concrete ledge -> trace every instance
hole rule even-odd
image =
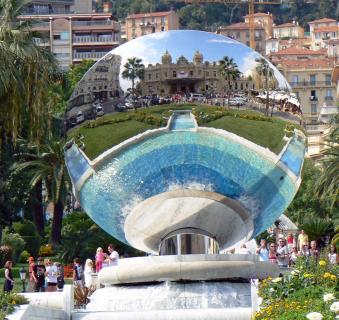
[[[98,320],[96,319],[105,320],[150,320],[154,319],[159,320],[207,320],[247,320],[251,319],[252,313],[251,308],[228,308],[226,309],[196,309],[174,310],[161,310],[145,312],[92,312],[80,313],[74,312],[72,316],[72,320]]]
[[[99,282],[105,285],[109,285],[135,283],[189,280],[197,281],[198,280],[210,280],[238,278],[245,279],[263,279],[269,276],[276,277],[280,274],[277,266],[267,262],[239,261],[211,261],[207,260],[166,262],[166,263],[151,261],[148,262],[144,260],[143,263],[137,262],[114,267],[103,268],[99,273]]]

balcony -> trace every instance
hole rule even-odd
[[[48,21],[41,21],[43,22],[32,23],[32,25],[31,29],[35,31],[40,31],[44,30],[45,31],[49,30],[50,26],[50,22]]]
[[[73,21],[72,24],[72,29],[75,30],[81,30],[100,29],[119,30],[120,30],[120,24],[114,21],[109,19],[104,19],[106,20],[97,20],[77,21]]]
[[[333,101],[333,96],[325,96],[325,101]]]
[[[315,96],[311,96],[309,97],[310,101],[318,101],[318,98]]]
[[[74,36],[73,39],[73,43],[76,44],[83,44],[87,45],[91,43],[98,44],[110,44],[117,43],[119,42],[119,38],[117,34],[116,35],[98,36]]]
[[[77,60],[80,61],[85,59],[96,60],[100,59],[110,51],[106,51],[108,52],[74,52],[73,55],[73,60]]]
[[[49,39],[41,38],[32,38],[33,41],[36,45],[41,46],[49,46],[50,44],[50,43]]]
[[[292,82],[290,83],[291,87],[326,87],[331,87],[333,86],[331,82],[332,81],[301,81],[299,82]]]

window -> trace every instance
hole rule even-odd
[[[217,77],[217,71],[214,71],[214,77]]]
[[[315,100],[317,99],[316,92],[316,90],[311,90],[311,95],[310,99],[314,101]]]
[[[315,85],[316,83],[316,75],[310,75],[310,85]]]
[[[331,74],[325,74],[325,79],[326,85],[331,85],[332,83],[331,78]]]
[[[249,31],[247,31],[246,34],[246,38],[249,38],[250,36]]]
[[[298,75],[292,75],[292,84],[291,82],[292,86],[294,85],[297,85],[299,81],[299,79]]]
[[[193,70],[190,70],[190,76],[193,76],[194,74]]]
[[[312,114],[316,114],[317,112],[317,104],[313,103],[311,105],[311,112]]]
[[[201,70],[198,70],[198,75],[200,76],[202,72]]]
[[[248,41],[246,41],[246,45],[249,46],[250,46],[250,42]]]
[[[164,26],[165,24],[165,17],[161,17],[161,25]],[[163,31],[163,30],[162,29],[162,31]]]
[[[135,27],[136,25],[134,18],[132,21],[132,27]]]
[[[151,73],[149,73],[148,76],[148,80],[151,80]]]
[[[159,76],[157,72],[156,74],[156,78],[157,80]]]
[[[240,37],[240,32],[237,32],[236,34],[236,38],[239,39]]]
[[[295,91],[296,96],[299,101],[300,97],[299,92]]]
[[[161,31],[165,31],[165,27],[163,25],[161,28]]]
[[[168,75],[166,71],[164,74],[167,79],[167,77]]]
[[[205,76],[209,77],[207,76],[209,76],[209,72],[207,70],[205,73]]]
[[[177,76],[176,70],[175,72],[174,70],[172,74],[175,79]]]

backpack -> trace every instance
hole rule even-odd
[[[76,266],[77,281],[78,280],[83,280],[84,278],[84,273],[83,269],[81,265],[80,265]]]

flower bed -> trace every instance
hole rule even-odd
[[[259,285],[259,296],[263,298],[263,302],[260,310],[255,315],[255,320],[271,320],[275,319],[284,320],[297,320],[301,319],[320,320],[335,319],[339,314],[338,273],[339,269],[338,266],[330,266],[324,259],[317,262],[312,259],[310,261],[300,258],[294,271],[289,275],[273,279],[269,278],[262,281]]]
[[[0,320],[4,320],[8,314],[12,313],[14,311],[14,307],[18,305],[25,304],[29,303],[28,302],[26,298],[20,295],[11,293],[12,294],[8,294],[0,293]]]

